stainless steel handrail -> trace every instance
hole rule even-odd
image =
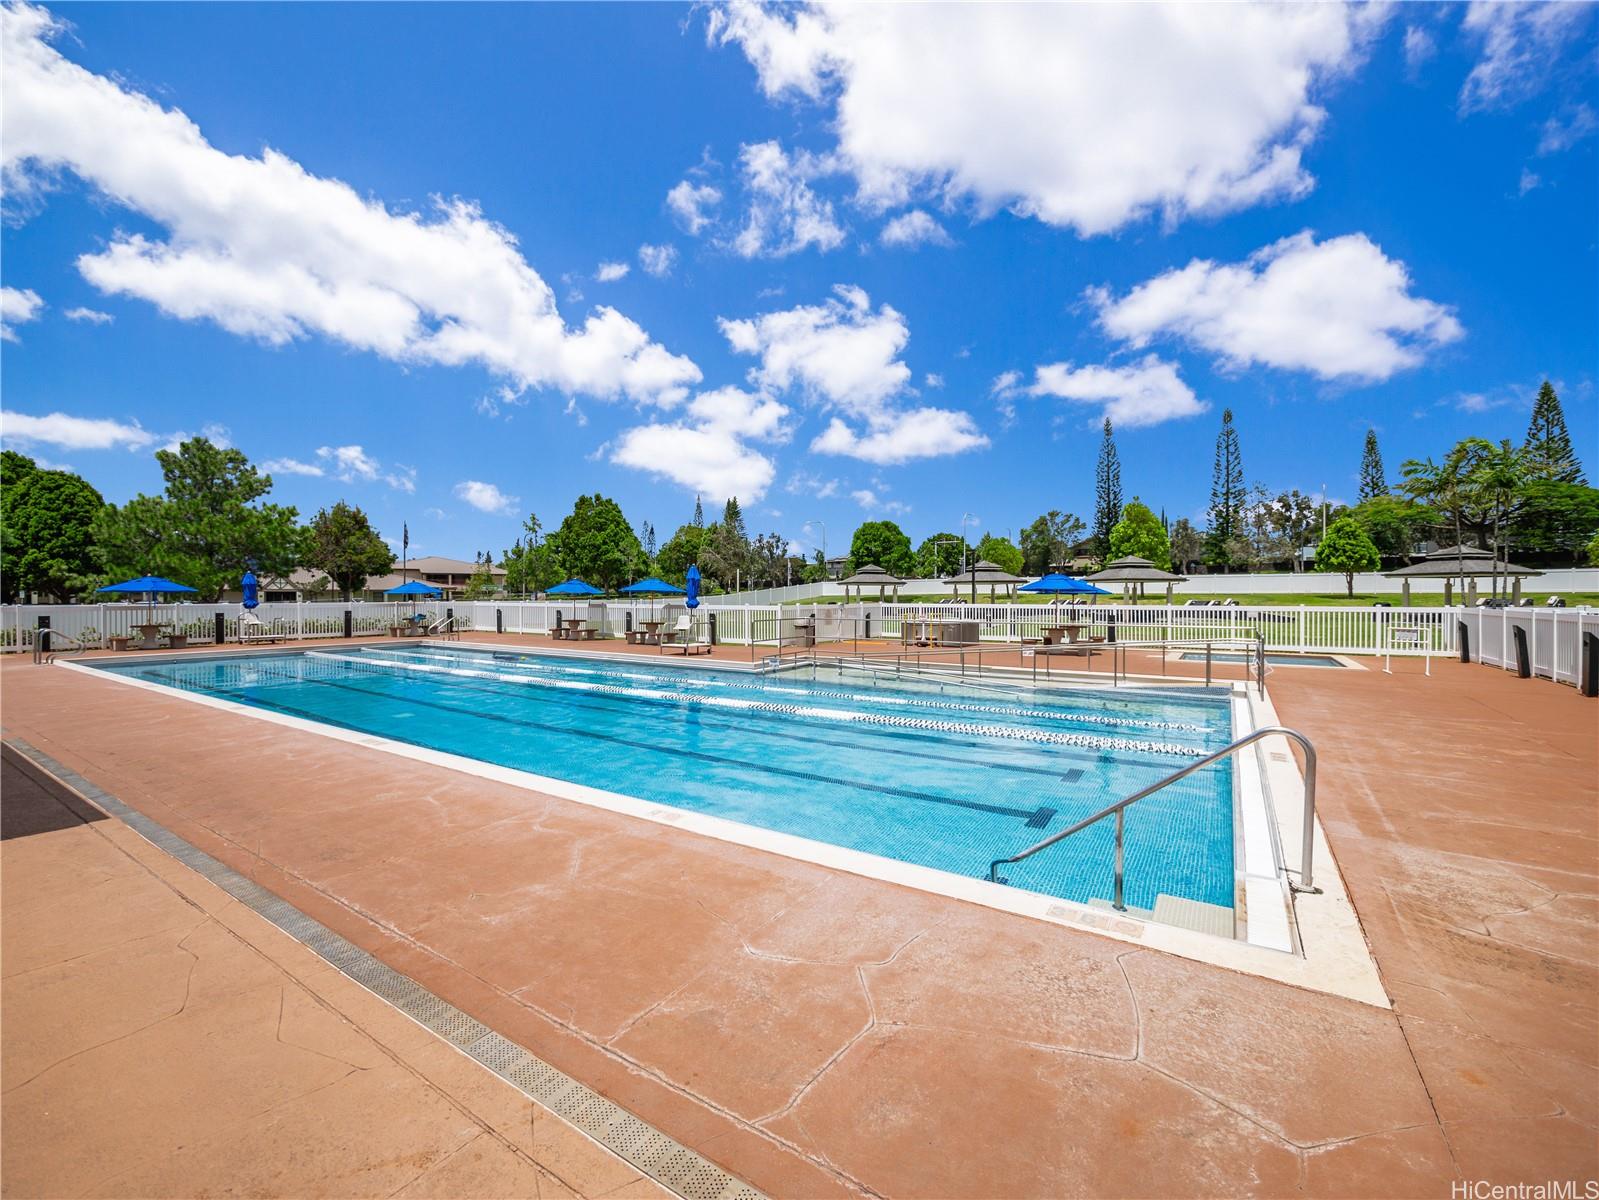
[[[80,653],[90,648],[75,636],[59,630],[49,629],[38,629],[33,631],[35,635],[32,641],[32,660],[35,665],[46,661],[46,655],[50,659],[55,658],[54,639],[61,639],[69,643]],[[52,643],[51,650],[44,651],[41,644],[47,637]]]
[[[430,635],[442,631],[445,636],[454,635],[458,637],[459,631],[455,629],[454,622],[458,619],[452,615],[447,615],[428,626],[426,632]]]
[[[1270,736],[1285,736],[1297,742],[1305,753],[1305,797],[1300,882],[1289,886],[1295,891],[1320,894],[1320,889],[1313,886],[1312,869],[1317,760],[1315,748],[1309,739],[1297,731],[1281,726],[1271,726],[1256,730],[1162,779],[1012,856],[993,860],[988,877],[991,882],[1003,882],[997,873],[1002,865],[1019,862],[1112,815],[1115,821],[1114,908],[1124,912],[1124,812],[1132,804],[1261,739]]]

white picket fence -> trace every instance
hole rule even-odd
[[[1085,623],[1106,636],[1114,623],[1118,640],[1194,642],[1264,636],[1268,650],[1370,654],[1453,654],[1458,616],[1490,610],[1385,607],[1092,605],[938,604],[862,603],[819,607],[735,604],[710,596],[695,613],[696,632],[707,634],[714,614],[716,641],[739,645],[792,646],[801,640],[798,623],[818,614],[816,633],[820,642],[870,638],[899,640],[906,620],[947,619],[975,622],[982,642],[1009,642],[1041,637],[1050,625]],[[589,619],[604,637],[618,638],[648,618],[673,622],[685,611],[680,602],[436,601],[420,603],[263,603],[254,612],[287,639],[342,637],[347,611],[355,636],[379,634],[415,608],[436,620],[451,612],[457,629],[547,634],[559,617]],[[40,616],[48,616],[53,629],[99,646],[109,637],[135,636],[135,627],[151,619],[186,634],[192,644],[215,640],[217,615],[222,616],[224,641],[237,640],[240,609],[235,605],[178,604],[149,607],[141,604],[0,607],[0,651],[30,650]],[[1523,619],[1548,622],[1554,611],[1514,610]],[[1540,624],[1540,645],[1555,643]]]
[[[1510,671],[1519,670],[1519,651],[1516,632],[1519,628],[1526,642],[1529,669],[1533,675],[1580,687],[1583,682],[1584,635],[1599,635],[1599,613],[1586,609],[1464,609],[1460,618],[1466,626],[1471,660]]]

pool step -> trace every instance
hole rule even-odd
[[[1235,937],[1234,912],[1229,908],[1160,893],[1153,910],[1144,909],[1128,906],[1125,914],[1140,919],[1178,927],[1230,939]],[[1094,898],[1087,902],[1092,907],[1115,910],[1108,899]]]

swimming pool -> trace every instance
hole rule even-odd
[[[1268,654],[1265,661],[1272,666],[1298,666],[1322,668],[1345,668],[1345,664],[1335,656],[1311,654]],[[1249,663],[1254,661],[1254,656],[1246,653],[1214,652],[1209,656],[1215,663]],[[1179,657],[1181,661],[1205,661],[1207,655],[1202,652],[1184,652]]]
[[[974,878],[985,878],[990,860],[1014,853],[1231,740],[1231,714],[1226,691],[1040,691],[918,684],[781,672],[765,674],[640,661],[424,645],[105,664],[102,670],[169,687]],[[1232,764],[1225,760],[1133,806],[1126,820],[1126,901],[1149,910],[1161,894],[1231,908],[1235,891]],[[1113,822],[1105,821],[1006,871],[1012,886],[1080,902],[1111,897]]]

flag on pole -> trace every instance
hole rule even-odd
[[[409,540],[408,527],[408,523],[402,524],[402,551],[408,551]]]

